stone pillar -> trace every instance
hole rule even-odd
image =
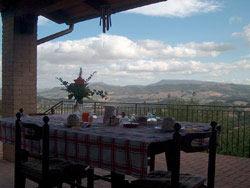
[[[19,108],[23,108],[26,114],[36,112],[37,76],[37,15],[15,15],[15,13],[11,11],[2,11],[2,22],[3,26],[2,37],[2,101],[3,117],[14,117]],[[3,158],[7,160],[14,161],[14,147],[10,145],[4,144],[3,147]]]

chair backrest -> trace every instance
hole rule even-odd
[[[25,150],[21,147],[21,142],[22,138],[27,140],[31,140],[40,142],[42,139],[42,153],[40,157],[39,155],[39,159],[41,156],[42,162],[42,176],[45,176],[49,169],[49,127],[48,123],[50,119],[46,116],[43,117],[44,124],[42,127],[38,125],[29,123],[25,123],[21,121],[21,114],[19,111],[16,115],[17,119],[16,120],[16,125],[15,146],[15,168],[18,168],[21,163],[22,160],[24,160],[23,157],[23,153],[21,153]],[[25,154],[30,152],[26,150]],[[31,155],[32,157],[36,157],[35,155]]]
[[[179,123],[175,123],[174,128],[175,131],[173,135],[173,144],[175,149],[173,155],[173,165],[171,171],[171,187],[174,188],[179,188],[179,184],[180,168],[180,157],[181,139],[182,139],[180,134],[179,132],[181,128],[181,125]]]
[[[202,151],[209,150],[208,169],[208,177],[207,179],[209,188],[214,188],[215,170],[216,155],[217,141],[217,130],[221,131],[220,130],[220,126],[217,127],[217,123],[213,120],[210,124],[212,128],[212,130],[208,132],[204,133],[190,133],[184,136],[181,136],[179,132],[181,126],[177,122],[175,125],[175,132],[173,138],[176,150],[175,149],[174,157],[175,159],[172,172],[171,173],[171,181],[172,187],[178,187],[179,185],[180,159],[180,150],[182,150],[186,152],[198,152]],[[192,145],[192,141],[196,139],[207,139],[205,138],[209,138],[209,143],[207,146],[206,144],[199,146],[194,146]]]
[[[198,132],[190,133],[182,137],[181,148],[181,150],[188,153],[193,152],[200,152],[209,150],[209,145],[211,145],[212,144],[216,149],[216,144],[217,142],[218,144],[217,136],[216,139],[216,143],[213,143],[210,144],[211,137],[213,134],[218,135],[220,132],[220,126],[217,126],[217,123],[214,121],[212,121],[210,125],[211,125],[212,129],[210,131],[206,132]],[[213,128],[215,125],[215,130],[213,130]]]
[[[193,133],[185,135],[182,139],[181,146],[181,150],[188,153],[193,152],[200,152],[205,151],[209,149],[209,140],[212,134],[212,131],[208,131],[210,132],[202,133]],[[194,140],[195,141],[202,144],[195,145],[197,144],[193,144]]]

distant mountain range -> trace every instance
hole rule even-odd
[[[109,85],[101,82],[95,83],[90,84],[90,87],[96,89],[100,90],[104,90],[108,92],[108,101],[131,102],[138,102],[151,101],[149,102],[165,101],[170,99],[174,99],[178,98],[187,99],[193,98],[200,101],[201,103],[205,103],[216,100],[219,100],[223,102],[234,102],[240,104],[244,104],[250,103],[250,85],[228,84],[223,83],[211,82],[192,80],[162,80],[156,83],[144,86],[140,85],[135,85],[121,86]],[[60,87],[55,87],[55,88],[43,90],[38,92],[38,99],[67,99],[67,92]]]
[[[170,80],[172,79],[166,80],[164,79],[160,81],[149,85],[150,86],[165,85],[171,85],[186,84],[201,84],[214,85],[219,83],[206,81],[192,80]]]

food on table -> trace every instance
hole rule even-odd
[[[80,125],[80,121],[79,117],[75,114],[70,114],[67,118],[67,125],[73,125],[71,126],[76,125]]]

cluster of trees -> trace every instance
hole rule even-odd
[[[142,104],[118,104],[119,112],[123,111],[130,116],[131,114],[146,115],[150,112],[161,118],[168,117],[174,117],[176,121],[200,122],[207,123],[211,122],[213,120],[217,121],[222,127],[222,131],[220,137],[220,144],[218,150],[220,153],[239,156],[243,156],[248,157],[250,150],[250,110],[246,106],[238,107],[232,106],[231,104],[227,104],[220,101],[214,101],[207,104],[203,106],[195,97],[195,93],[193,93],[193,97],[188,100],[182,98],[177,98],[169,96],[165,101],[159,101],[156,103],[149,103],[145,102]]]

